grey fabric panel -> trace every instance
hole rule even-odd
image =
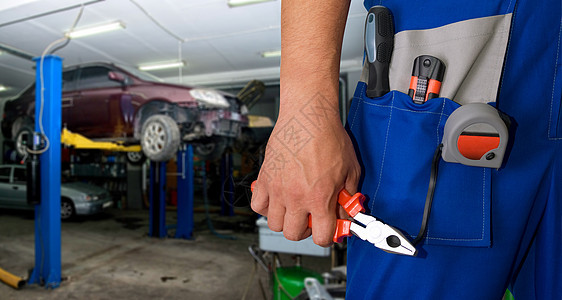
[[[424,30],[401,31],[395,35],[395,44],[390,69],[390,86],[392,90],[396,90],[406,93],[408,92],[414,58],[420,55],[432,55],[442,60],[446,66],[446,70],[441,90],[440,96],[449,98],[461,104],[476,102],[495,102],[496,98],[509,36],[512,14],[508,14],[463,21],[432,29]],[[367,82],[368,74],[364,68],[361,81]]]

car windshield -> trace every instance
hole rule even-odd
[[[116,65],[120,68],[140,79],[145,81],[158,82],[163,82],[163,80],[153,75],[139,70],[135,68],[121,65]]]

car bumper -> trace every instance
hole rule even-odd
[[[215,111],[206,111],[202,116],[202,118],[206,124],[206,131],[207,136],[215,135],[218,136],[233,137],[233,138],[238,136],[242,127],[248,124],[248,120],[247,116],[235,112],[220,110]]]
[[[114,204],[113,203],[112,199],[105,199],[96,201],[80,203],[75,203],[75,208],[77,216],[78,215],[90,215],[99,213],[112,206]]]

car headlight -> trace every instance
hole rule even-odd
[[[217,108],[229,108],[230,106],[227,100],[221,94],[216,91],[205,89],[190,89],[190,95],[194,98],[201,104],[205,106]]]
[[[246,105],[242,105],[240,111],[240,112],[242,115],[246,115],[250,112],[249,111]]]
[[[87,201],[97,201],[99,199],[98,196],[94,195],[84,195],[84,200]]]

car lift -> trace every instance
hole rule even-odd
[[[193,218],[193,182],[194,176],[193,149],[192,145],[188,144],[182,146],[178,152],[177,157],[177,223],[176,227],[175,238],[191,239],[194,225]],[[163,238],[167,236],[167,231],[173,226],[166,226],[166,162],[150,162],[150,169],[149,199],[150,203],[149,210],[149,236],[154,237]]]
[[[221,191],[220,201],[221,205],[221,212],[220,210],[222,216],[234,216],[234,196],[235,192],[234,189],[233,166],[233,160],[232,155],[229,151],[221,156],[220,167]]]
[[[60,207],[61,159],[61,144],[70,145],[77,149],[100,149],[116,151],[137,152],[141,150],[139,145],[127,146],[113,143],[92,141],[76,133],[72,133],[65,129],[61,133],[62,125],[61,105],[62,91],[62,59],[54,55],[47,55],[41,58],[35,58],[36,64],[36,82],[41,84],[36,84],[36,116],[40,116],[43,105],[43,118],[36,118],[35,131],[43,131],[45,138],[51,141],[61,140],[61,143],[50,142],[48,147],[40,156],[41,202],[35,206],[35,263],[27,283],[32,284],[39,284],[54,289],[61,285],[61,230]],[[178,151],[178,170],[182,170],[178,177],[178,223],[175,237],[190,239],[192,234],[193,226],[193,147],[189,145]],[[165,195],[165,163],[151,163],[151,181],[158,176],[159,188],[157,193],[153,188],[151,192],[150,235],[162,237],[165,235],[165,206],[163,210]],[[38,123],[42,119],[43,124]],[[154,215],[158,218],[153,220]]]
[[[191,239],[193,228],[193,151],[192,145],[184,145],[177,153],[178,184],[177,191],[178,196],[177,211],[177,221],[175,238]],[[166,162],[150,162],[149,203],[149,236],[162,238],[167,236],[167,230],[172,226],[166,226],[165,211],[166,213]],[[141,147],[138,145],[127,146],[110,142],[101,142],[93,141],[79,134],[71,132],[65,128],[62,130],[61,141],[63,144],[71,146],[76,149],[99,149],[112,151],[135,152],[141,151]]]
[[[61,145],[57,142],[51,142],[48,148],[40,156],[41,202],[35,206],[35,266],[31,273],[28,283],[44,284],[45,288],[57,288],[61,281],[61,221],[60,213],[61,162]],[[36,118],[35,131],[43,131],[47,139],[51,141],[59,141],[61,132],[62,60],[59,56],[48,55],[41,58],[35,58],[36,64],[36,82],[42,84],[36,84],[36,101],[35,112],[36,116],[41,116],[41,106],[43,106],[43,118]],[[39,124],[41,119],[44,124]]]
[[[68,146],[72,146],[76,149],[96,149],[113,151],[124,152],[140,152],[141,150],[140,145],[136,145],[126,146],[119,144],[111,142],[103,142],[93,141],[79,134],[70,132],[68,129],[64,128],[63,127],[61,137],[61,143],[62,143]]]

